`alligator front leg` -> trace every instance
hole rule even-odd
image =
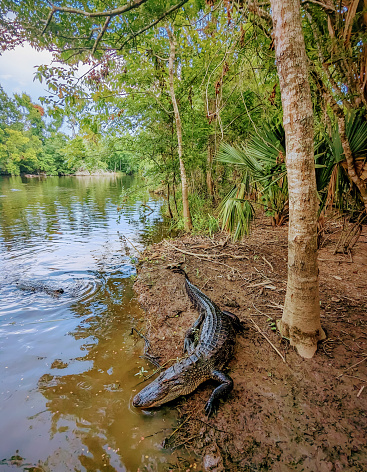
[[[220,371],[214,370],[211,374],[211,378],[221,383],[217,388],[215,388],[205,406],[205,412],[208,417],[216,410],[217,405],[220,398],[228,394],[233,388],[233,381],[231,377]]]
[[[185,335],[183,353],[187,352],[189,355],[192,353],[196,346],[198,337],[197,335],[205,316],[205,312],[201,312],[199,316],[192,326],[186,331]]]

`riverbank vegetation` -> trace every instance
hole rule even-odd
[[[91,2],[82,10],[78,2],[62,2],[54,5],[38,0],[36,15],[29,2],[2,1],[2,24],[9,31],[4,49],[25,40],[53,51],[61,65],[40,66],[35,77],[47,84],[50,94],[42,101],[53,113],[61,109],[75,127],[75,136],[58,149],[67,165],[75,169],[81,164],[113,169],[124,155],[127,168],[138,170],[162,187],[167,201],[167,213],[178,227],[190,232],[195,227],[210,233],[221,227],[229,231],[235,240],[246,234],[256,213],[264,211],[275,227],[289,222],[289,279],[283,321],[277,326],[303,356],[310,357],[324,334],[320,325],[317,266],[317,247],[325,233],[325,218],[329,215],[343,216],[354,224],[342,251],[350,251],[366,220],[367,198],[367,129],[366,116],[367,94],[367,51],[365,34],[367,23],[364,1],[342,2],[296,2],[273,0],[266,2],[194,1],[166,2],[138,0],[120,5]],[[52,136],[35,124],[16,132],[29,134],[22,139],[11,139],[15,131],[4,133],[7,149],[24,144],[22,150],[15,153],[13,161],[40,161],[40,169],[46,167],[46,159],[34,149]],[[79,74],[78,65],[89,64],[89,73]],[[35,113],[35,106],[28,107],[26,118]],[[298,314],[310,313],[301,321]]]
[[[172,218],[174,227],[210,232],[217,227],[227,228],[236,240],[247,233],[255,210],[264,210],[276,227],[288,220],[288,196],[285,137],[282,121],[282,106],[274,54],[271,17],[267,9],[244,4],[211,2],[211,9],[200,3],[185,2],[185,10],[176,9],[166,22],[140,33],[139,25],[159,17],[166,9],[158,3],[153,11],[146,7],[139,22],[132,14],[126,17],[137,33],[125,36],[114,27],[102,28],[103,36],[86,39],[77,30],[74,38],[65,38],[52,29],[58,25],[73,30],[73,15],[66,12],[50,22],[49,29],[38,39],[41,45],[50,47],[52,40],[59,50],[57,57],[70,66],[40,66],[36,76],[48,85],[50,94],[42,100],[42,106],[34,103],[24,94],[11,99],[1,92],[1,171],[10,174],[29,173],[62,174],[96,169],[129,172],[139,171],[152,181],[152,186],[163,188],[167,198],[167,215]],[[333,4],[314,6],[311,1],[303,6],[302,24],[310,67],[309,73],[315,126],[314,145],[320,223],[326,210],[337,210],[358,220],[365,205],[367,172],[365,158],[367,147],[366,98],[364,30],[365,26],[361,2],[354,2],[355,6],[339,11]],[[82,78],[77,75],[77,63],[88,60],[91,68]],[[64,133],[63,121],[70,124],[73,136]],[[28,9],[20,6],[17,11],[19,22]],[[87,19],[77,16],[81,27],[87,27]],[[92,46],[94,56],[88,56]]]
[[[5,48],[26,40],[53,51],[61,65],[39,66],[36,77],[47,85],[50,93],[41,103],[52,113],[60,111],[74,125],[74,135],[57,148],[66,163],[75,169],[88,162],[92,168],[116,169],[122,163],[130,170],[140,172],[166,199],[166,212],[174,227],[186,233],[172,245],[167,240],[141,255],[142,270],[136,285],[142,303],[147,307],[151,338],[166,359],[176,359],[188,320],[179,318],[185,309],[178,284],[167,271],[166,262],[184,264],[195,284],[222,307],[228,306],[255,330],[242,343],[236,379],[237,390],[223,423],[202,417],[194,428],[190,420],[200,409],[182,408],[186,419],[170,438],[187,422],[188,432],[174,447],[194,443],[197,451],[205,450],[204,470],[254,470],[340,470],[347,467],[362,471],[366,455],[359,431],[365,430],[365,399],[362,395],[366,378],[352,375],[358,384],[343,380],[355,367],[365,370],[365,282],[365,241],[359,238],[367,221],[367,24],[366,1],[271,0],[267,2],[218,0],[138,0],[126,2],[26,2],[2,1],[2,24],[8,32]],[[18,132],[17,147],[24,141],[23,158],[31,159],[53,133],[35,124],[16,131],[16,122],[30,122],[36,106],[30,105],[31,110],[6,126],[3,134],[10,144],[12,133]],[[227,446],[238,439],[235,454],[229,454]],[[249,238],[244,240],[256,218],[258,226]],[[79,74],[79,63],[88,64],[89,72]],[[209,234],[215,238],[193,236],[193,231]],[[334,417],[339,405],[344,414]],[[285,419],[283,432],[278,418]],[[217,458],[227,454],[227,463]]]

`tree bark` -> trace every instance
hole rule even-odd
[[[187,178],[183,158],[182,133],[182,128],[180,115],[174,88],[174,65],[176,45],[176,41],[172,30],[167,26],[166,29],[168,35],[170,47],[169,66],[169,79],[170,93],[175,116],[178,145],[178,151],[180,167],[182,190],[183,211],[184,227],[186,231],[190,231],[192,228],[192,221],[189,207]]]
[[[355,162],[351,150],[349,141],[346,132],[345,114],[341,111],[338,115],[338,122],[339,134],[341,141],[345,158],[346,158],[348,174],[351,180],[357,187],[359,189],[366,213],[367,213],[367,189],[366,184],[358,175],[355,166]]]
[[[284,311],[278,326],[282,334],[290,339],[290,343],[295,346],[302,357],[311,358],[317,349],[317,342],[325,338],[320,322],[319,292],[317,254],[317,211],[318,207],[313,149],[313,113],[307,66],[307,60],[301,22],[299,0],[271,0],[271,4],[273,20],[277,69],[279,77],[283,112],[283,121],[286,138],[286,161],[288,178],[289,200],[288,268],[288,280]]]
[[[168,181],[167,182],[167,203],[169,215],[170,218],[173,218],[173,215],[170,204],[170,185]]]
[[[214,184],[212,174],[213,161],[213,157],[214,153],[213,146],[214,137],[211,135],[208,139],[207,160],[207,165],[206,180],[208,193],[211,198],[214,199]]]

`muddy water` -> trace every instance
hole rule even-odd
[[[135,251],[162,237],[164,228],[160,214],[161,200],[151,198],[143,189],[135,194],[119,213],[117,209],[122,188],[140,188],[131,178],[108,176],[98,177],[0,178],[0,434],[0,470],[74,471],[114,471],[165,470],[172,458],[161,446],[164,435],[170,434],[174,418],[168,408],[146,414],[135,410],[131,405],[131,400],[141,378],[137,375],[141,369],[151,370],[139,356],[143,350],[143,342],[129,332],[143,316],[132,289]],[[52,289],[64,289],[63,294],[53,293]],[[32,290],[34,286],[45,288],[41,291]],[[147,202],[152,212],[142,205]]]

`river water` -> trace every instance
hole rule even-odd
[[[174,422],[173,414],[167,407],[147,414],[136,410],[130,404],[135,391],[141,389],[139,372],[143,369],[153,371],[141,357],[144,342],[130,332],[144,317],[132,288],[137,252],[165,235],[164,223],[160,214],[161,200],[150,196],[140,183],[131,178],[112,175],[97,177],[52,177],[42,178],[0,177],[0,433],[0,472],[17,470],[62,472],[69,471],[155,471],[166,470],[173,458],[161,445],[163,438],[171,433]],[[119,201],[122,189],[133,191],[128,202],[119,210]],[[44,291],[32,291],[36,287],[47,287]],[[60,295],[49,290],[64,289]],[[146,203],[152,210],[141,204]]]

